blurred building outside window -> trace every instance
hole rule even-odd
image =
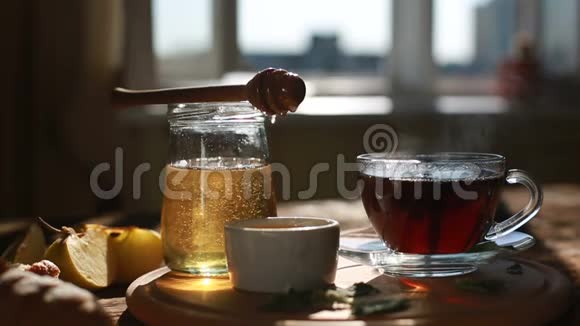
[[[513,38],[516,33],[516,0],[466,0],[462,1],[444,0],[434,0],[433,45],[433,56],[437,71],[437,92],[443,94],[465,94],[469,95],[493,93],[497,67],[511,52]]]
[[[432,91],[435,96],[446,95],[493,97],[497,90],[496,77],[501,62],[512,56],[516,37],[522,30],[522,21],[533,26],[527,30],[531,43],[538,48],[537,52],[551,58],[563,58],[551,70],[559,71],[578,67],[578,31],[573,30],[558,34],[562,27],[578,24],[578,0],[564,0],[560,3],[536,0],[466,0],[462,1],[442,0],[425,1],[369,0],[363,2],[320,0],[315,1],[299,0],[284,2],[261,0],[200,0],[196,1],[178,0],[169,1],[153,0],[153,38],[159,78],[161,86],[177,86],[216,83],[246,82],[255,71],[271,66],[280,67],[300,73],[309,83],[310,96],[391,96],[393,64],[392,50],[406,41],[402,26],[411,23],[402,19],[393,19],[393,13],[407,13],[412,10],[432,9],[432,23],[427,27],[431,35],[417,35],[420,40],[433,45],[429,54],[417,60],[431,60],[434,69]],[[564,22],[554,19],[554,14],[568,8]],[[226,65],[216,62],[225,58],[234,63]],[[492,98],[487,98],[485,103],[500,103]],[[224,28],[224,17],[233,24]],[[415,73],[431,74],[424,69]],[[422,24],[420,18],[411,24]],[[413,60],[411,57],[395,60]]]
[[[556,76],[569,76],[571,72],[580,73],[580,1],[576,0],[562,0],[556,1],[542,0],[541,5],[542,14],[541,21],[541,52],[547,73]]]
[[[387,66],[391,47],[392,25],[392,0],[368,0],[364,2],[321,0],[316,1],[300,0],[286,2],[262,0],[238,0],[238,39],[241,61],[241,68],[253,71],[262,69],[270,66],[283,67],[301,74],[308,78],[315,88],[314,92],[319,95],[378,95],[388,92],[388,75]]]

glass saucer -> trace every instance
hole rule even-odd
[[[528,249],[535,244],[535,240],[531,235],[516,231],[494,241],[488,241],[480,242],[468,252],[455,254],[439,254],[429,255],[397,253],[387,248],[383,242],[370,227],[346,232],[341,235],[339,255],[352,261],[365,265],[374,267],[386,274],[403,277],[443,277],[461,275],[475,271],[478,265],[490,263],[493,259],[500,255],[507,255]]]

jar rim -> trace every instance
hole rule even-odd
[[[222,122],[227,121],[244,122],[263,122],[266,114],[256,109],[253,105],[248,102],[235,102],[206,102],[186,103],[168,104],[167,118],[169,122],[185,121],[192,122]]]

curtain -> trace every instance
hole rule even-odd
[[[2,71],[0,75],[1,100],[0,127],[2,134],[0,149],[2,156],[0,162],[1,194],[0,216],[42,216],[89,215],[97,211],[99,200],[92,192],[89,183],[90,170],[99,162],[112,162],[116,136],[114,113],[109,103],[109,94],[116,81],[120,65],[122,8],[117,0],[71,0],[53,1],[31,0],[8,0],[3,2],[2,28],[4,36],[0,60]],[[111,177],[105,175],[100,181],[103,188],[111,185]]]

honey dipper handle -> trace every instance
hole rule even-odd
[[[151,90],[132,90],[121,88],[115,88],[112,93],[112,103],[114,108],[127,108],[132,106],[136,106],[154,104],[182,103],[205,102],[240,101],[247,101],[246,85],[235,85],[233,86],[220,86],[187,88],[178,88]]]
[[[258,109],[268,115],[285,114],[296,111],[297,107],[305,99],[306,89],[304,81],[297,75],[282,69],[268,68],[257,73],[246,85],[219,86],[192,88],[181,88],[150,90],[133,90],[118,88],[114,89],[112,95],[112,103],[114,107],[119,108],[151,104],[167,104],[201,102],[248,101]]]

